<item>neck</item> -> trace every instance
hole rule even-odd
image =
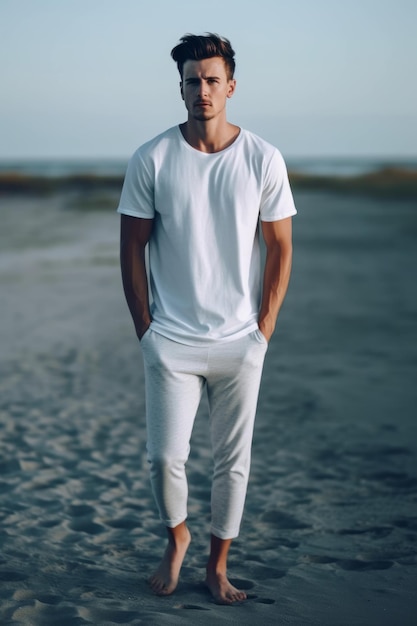
[[[179,126],[185,140],[194,148],[200,151],[208,153],[215,153],[223,150],[233,143],[239,134],[240,128],[226,121],[219,122],[214,120],[208,122],[195,120],[189,117],[188,121]]]

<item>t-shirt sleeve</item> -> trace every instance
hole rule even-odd
[[[130,159],[127,168],[118,208],[117,212],[126,215],[148,219],[152,219],[155,213],[154,202],[154,190],[153,177],[138,150]]]
[[[292,194],[288,178],[287,169],[283,157],[279,151],[275,150],[270,160],[267,165],[264,177],[264,182],[260,210],[260,219],[263,221],[274,221],[283,219],[291,216],[297,213]]]

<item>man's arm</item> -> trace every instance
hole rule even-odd
[[[123,286],[126,299],[135,327],[137,336],[140,340],[152,321],[149,307],[148,284],[145,262],[145,248],[150,238],[153,225],[153,219],[145,219],[121,215],[120,244],[120,260]]]
[[[286,294],[290,278],[292,259],[292,218],[290,217],[278,221],[268,222],[262,221],[261,226],[266,248],[266,259],[264,271],[262,300],[258,320],[259,329],[265,337],[269,341],[274,331],[278,314]]]

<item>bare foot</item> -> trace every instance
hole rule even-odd
[[[171,594],[176,588],[178,583],[180,571],[183,561],[191,540],[190,533],[184,522],[173,529],[168,528],[168,544],[160,564],[158,568],[150,578],[149,583],[153,592],[157,595],[165,596]]]
[[[221,604],[232,604],[236,602],[240,602],[246,600],[246,593],[235,588],[230,582],[225,574],[217,574],[214,572],[207,571],[206,584],[210,591],[216,603]]]

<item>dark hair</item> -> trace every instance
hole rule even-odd
[[[233,79],[235,68],[234,52],[229,40],[211,32],[204,35],[198,35],[186,34],[180,39],[181,43],[174,47],[171,52],[171,56],[177,64],[178,70],[182,80],[184,63],[188,60],[200,60],[217,56],[222,57],[225,63],[228,80]]]

